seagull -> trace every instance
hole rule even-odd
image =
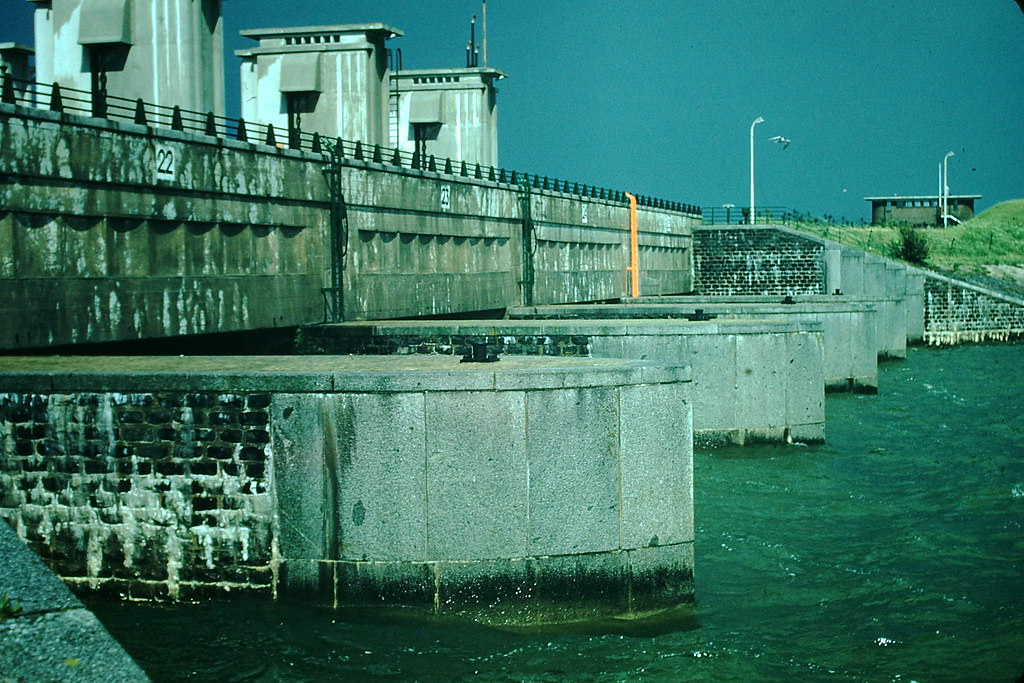
[[[791,140],[785,137],[777,135],[770,138],[770,141],[782,144],[784,149],[788,147],[791,142]]]

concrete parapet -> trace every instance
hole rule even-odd
[[[603,359],[507,357],[496,363],[461,363],[453,357],[292,356],[288,357],[2,358],[0,366],[0,438],[0,511],[78,586],[181,599],[218,590],[254,590],[308,598],[333,605],[414,605],[436,612],[501,623],[562,621],[673,606],[693,596],[692,418],[689,369],[685,365]]]
[[[9,601],[0,612],[0,681],[47,681],[132,683],[149,680],[147,676],[110,635],[103,626],[70,591],[21,541],[7,524],[0,520],[0,597]]]
[[[687,364],[692,368],[694,428],[697,443],[788,441],[814,442],[824,440],[824,385],[822,330],[821,323],[774,320],[726,320],[700,321],[643,319],[587,320],[380,321],[303,327],[300,336],[300,353],[372,353],[461,355],[469,353],[471,341],[488,340],[491,351],[503,354],[633,359]]]

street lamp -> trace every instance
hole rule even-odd
[[[749,221],[752,225],[755,221],[755,184],[754,161],[754,130],[756,125],[764,122],[763,117],[759,116],[752,122],[750,129],[750,201],[749,203],[750,209]]]
[[[948,158],[955,155],[953,151],[949,151],[944,157],[943,162],[943,182],[942,217],[943,227],[947,227],[948,223],[948,200],[949,196],[948,175]]]

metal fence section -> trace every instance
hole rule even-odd
[[[3,103],[45,109],[56,112],[131,122],[142,125],[162,127],[197,135],[235,139],[251,143],[329,155],[329,145],[341,158],[389,165],[448,175],[465,177],[559,193],[623,203],[627,202],[626,192],[622,191],[534,174],[435,157],[356,141],[330,138],[330,145],[319,133],[226,117],[148,103],[112,95],[104,90],[90,92],[53,84],[49,85],[17,79],[4,73],[0,99]],[[694,205],[637,194],[637,205],[682,213],[700,218],[701,208]]]
[[[737,225],[752,224],[789,224],[795,222],[805,222],[814,221],[811,217],[799,211],[784,207],[756,207],[754,221],[750,220],[748,207],[724,206],[720,207],[701,207],[701,213],[704,225],[724,225],[733,224]]]

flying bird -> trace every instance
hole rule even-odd
[[[791,142],[791,140],[785,137],[776,135],[770,138],[770,141],[782,144],[784,149],[788,147]]]

